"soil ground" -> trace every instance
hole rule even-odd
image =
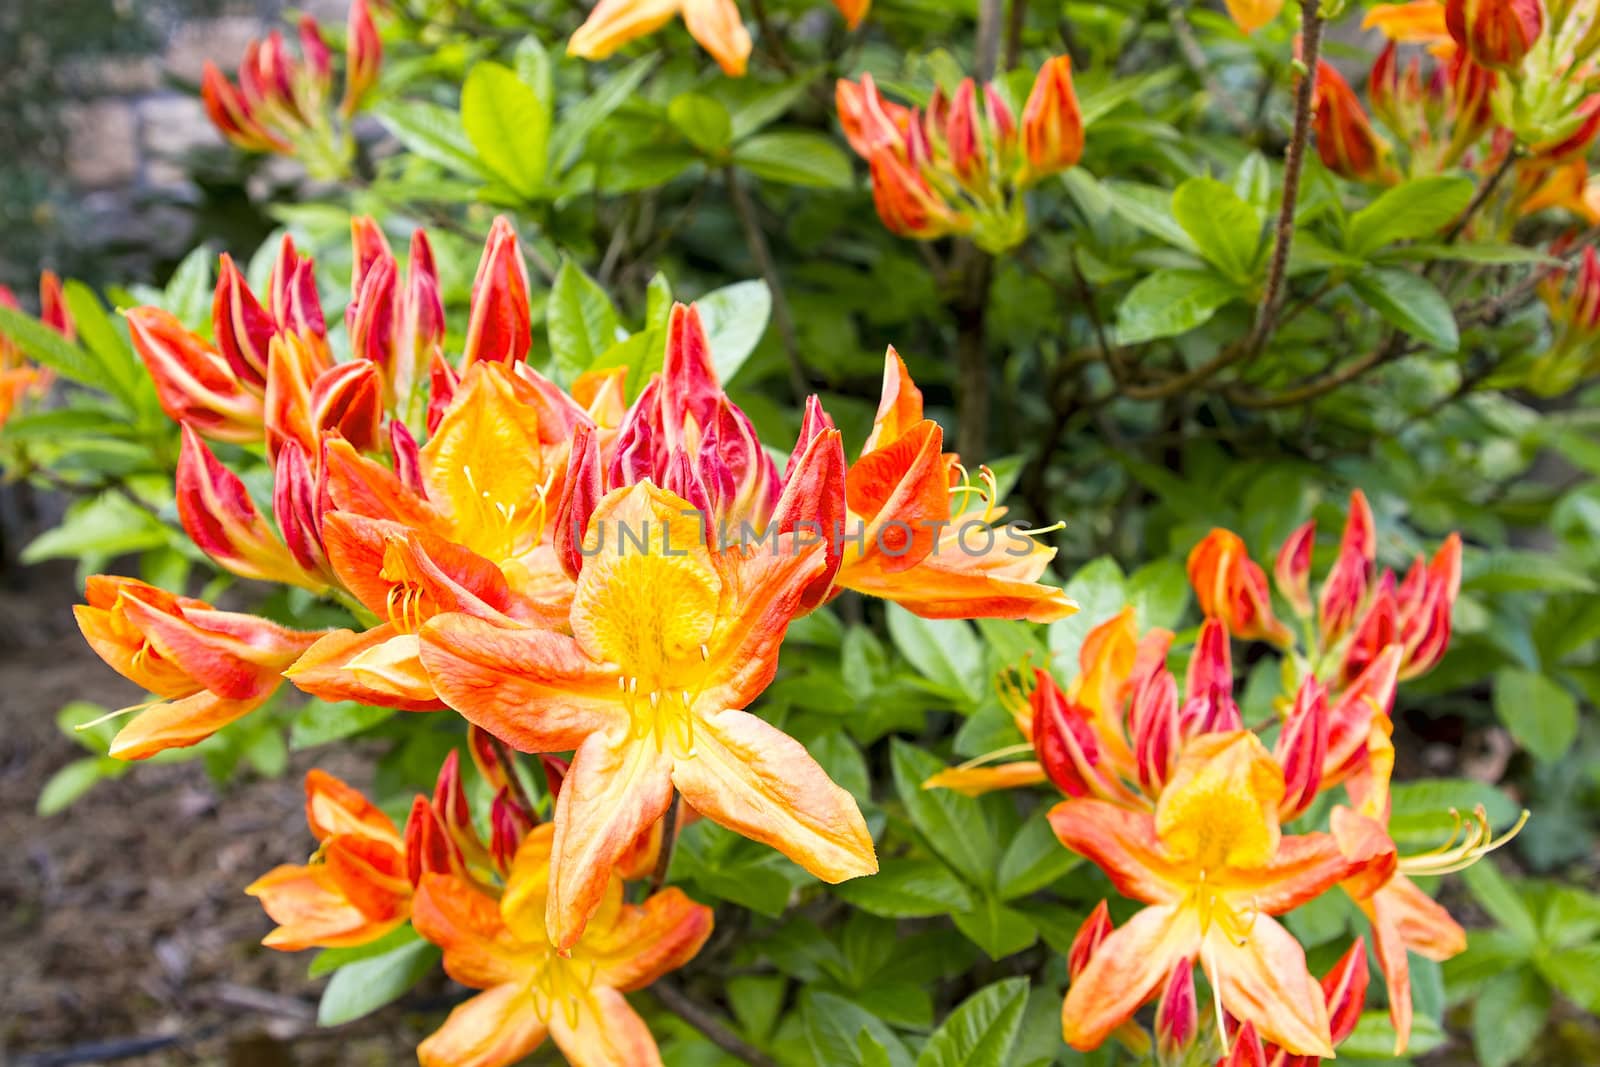
[[[36,568],[0,575],[0,1064],[22,1067],[114,1062],[146,1067],[196,1063],[252,1067],[405,1064],[435,1018],[396,1007],[338,1030],[318,1030],[314,1015],[321,981],[305,977],[311,954],[279,954],[258,945],[271,923],[241,888],[276,863],[302,860],[309,849],[300,781],[311,760],[301,753],[281,780],[242,779],[221,796],[198,762],[138,768],[120,779],[101,783],[63,813],[43,820],[34,813],[39,790],[56,770],[84,753],[55,727],[55,711],[70,700],[89,698],[115,708],[137,697],[133,687],[99,662],[77,634],[69,611],[76,594],[70,569]],[[318,763],[361,784],[368,767],[357,754],[320,752]],[[442,985],[412,995],[441,1001]]]

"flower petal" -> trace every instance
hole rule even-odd
[[[571,1063],[583,1067],[658,1067],[661,1063],[659,1051],[647,1027],[618,991],[604,987],[594,987],[585,994],[554,1003],[549,1022],[551,1036]]]
[[[349,700],[408,711],[427,712],[447,707],[438,697],[420,661],[417,636],[400,634],[392,624],[386,623],[361,633],[341,629],[325,636],[303,654],[284,674],[298,689],[327,701]]]
[[[498,902],[458,876],[430,872],[423,875],[412,902],[412,921],[419,935],[443,949],[445,971],[457,982],[475,988],[488,988],[527,977],[526,965],[518,960],[519,943],[503,922]]]
[[[627,719],[619,699],[618,674],[586,657],[571,637],[543,630],[499,627],[465,615],[446,615],[430,620],[421,631],[421,658],[440,697],[470,721],[524,752],[564,752],[578,747],[590,734]]]
[[[854,797],[832,781],[800,743],[764,721],[742,711],[727,710],[698,719],[692,750],[673,759],[672,778],[687,802],[701,814],[749,838],[773,846],[819,878],[832,883],[875,873],[878,868],[873,842]]]
[[[1112,1032],[1124,1023],[1153,995],[1176,963],[1194,954],[1201,940],[1198,923],[1191,910],[1169,906],[1146,907],[1100,943],[1082,972],[1072,981],[1062,1007],[1063,1038],[1081,1052],[1098,1048]]]
[[[1231,869],[1218,881],[1227,892],[1247,901],[1250,907],[1268,915],[1282,914],[1313,899],[1340,882],[1354,875],[1370,862],[1372,858],[1352,858],[1342,852],[1334,836],[1324,833],[1283,836],[1271,861],[1264,866],[1247,870]]]
[[[262,940],[263,945],[284,951],[297,951],[312,947],[325,948],[346,947],[364,944],[383,936],[403,921],[403,915],[381,920],[371,920],[341,892],[333,873],[323,866],[280,865],[245,888],[245,893],[258,898],[267,914],[278,926]]]
[[[1166,856],[1156,835],[1153,816],[1130,811],[1103,801],[1091,799],[1071,799],[1056,805],[1047,816],[1058,838],[1068,848],[1086,857],[1104,870],[1121,893],[1135,899],[1156,904],[1175,903],[1185,895],[1186,888],[1177,876],[1176,868]]]
[[[142,760],[167,749],[192,746],[259,707],[271,693],[249,700],[228,700],[204,691],[182,699],[154,704],[135,716],[113,739],[108,754],[114,758],[124,760]]]
[[[1253,1022],[1263,1038],[1295,1054],[1334,1058],[1326,1002],[1319,984],[1310,976],[1302,947],[1275,919],[1259,914],[1246,934],[1236,941],[1218,922],[1206,932],[1200,960],[1226,1011],[1242,1021]]]
[[[710,908],[696,903],[676,887],[669,887],[654,894],[639,905],[625,905],[615,924],[605,931],[592,931],[584,942],[585,952],[597,961],[599,969],[596,980],[624,992],[643,988],[661,976],[682,966],[696,955],[712,932],[713,914]]]
[[[578,747],[557,801],[552,848],[553,868],[546,909],[546,925],[552,942],[564,950],[576,944],[603,897],[621,854],[668,809],[672,795],[671,765],[650,737],[634,739],[625,725],[592,735]]]
[[[418,1046],[417,1055],[421,1067],[504,1067],[522,1060],[542,1042],[548,1031],[535,1012],[533,998],[518,985],[499,985],[454,1008],[442,1027]]]

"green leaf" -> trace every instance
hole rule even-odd
[[[1138,625],[1142,631],[1154,627],[1174,629],[1181,619],[1189,601],[1190,589],[1185,567],[1178,559],[1170,557],[1145,565],[1127,578],[1127,600],[1136,607]]]
[[[1045,808],[1040,808],[1011,839],[1001,860],[997,880],[997,893],[1002,900],[1010,900],[1030,894],[1051,885],[1079,864],[1082,859],[1061,844],[1045,816]]]
[[[1409,1060],[1394,1061],[1395,1032],[1386,1011],[1369,1011],[1362,1014],[1354,1031],[1338,1048],[1340,1060],[1359,1057],[1357,1061],[1363,1064],[1370,1060],[1377,1060],[1407,1064]],[[1413,1019],[1407,1054],[1422,1055],[1445,1044],[1446,1038],[1438,1023],[1429,1016],[1418,1014]]]
[[[1242,290],[1232,282],[1206,271],[1163,268],[1144,278],[1129,291],[1118,308],[1116,324],[1117,344],[1131,345],[1185,333],[1208,322],[1221,307],[1242,295]]]
[[[829,136],[809,131],[775,131],[756,135],[737,145],[733,152],[733,160],[742,169],[759,178],[793,186],[839,189],[849,188],[853,182],[853,171],[849,158]]]
[[[1539,943],[1539,931],[1534,915],[1517,891],[1500,873],[1491,861],[1484,860],[1463,871],[1463,878],[1473,896],[1488,914],[1503,928],[1522,943],[1531,946]]]
[[[1199,254],[1199,249],[1183,228],[1171,215],[1171,195],[1157,187],[1119,180],[1109,180],[1101,183],[1100,188],[1110,204],[1112,211],[1127,222],[1181,249]]]
[[[916,1067],[1006,1067],[1020,1027],[1029,992],[1029,981],[1025,978],[1012,978],[989,985],[966,999],[930,1037],[916,1061]]]
[[[1245,201],[1227,185],[1212,178],[1198,177],[1187,180],[1178,187],[1172,198],[1172,215],[1192,239],[1202,255],[1233,281],[1246,285],[1253,278],[1260,255],[1263,220],[1260,212]]]
[[[1550,992],[1538,976],[1525,967],[1496,978],[1486,986],[1475,1003],[1472,1031],[1474,1048],[1483,1067],[1507,1067],[1521,1058],[1530,1050],[1544,1026],[1550,1010]]]
[[[564,260],[552,287],[546,312],[549,343],[556,366],[565,380],[569,381],[596,364],[598,358],[617,342],[620,325],[617,313],[605,291],[571,260]]]
[[[162,306],[190,329],[201,329],[209,324],[213,293],[212,273],[213,251],[208,245],[201,245],[189,252],[179,264],[168,281],[162,297]]]
[[[1578,714],[1577,703],[1570,693],[1559,684],[1542,674],[1518,668],[1502,668],[1494,677],[1493,702],[1496,715],[1520,744],[1542,761],[1555,761],[1565,755],[1577,738]]]
[[[120,555],[165,546],[171,535],[159,520],[120,494],[109,492],[74,505],[58,527],[46,531],[24,548],[20,558],[26,565],[53,558],[76,558],[81,560],[104,561]]]
[[[590,135],[599,125],[633,95],[657,61],[655,56],[643,56],[619,71],[585,94],[580,102],[564,111],[551,136],[550,153],[556,172],[565,172],[580,158]]]
[[[1393,785],[1391,792],[1390,834],[1397,842],[1424,851],[1444,842],[1458,826],[1451,811],[1466,813],[1481,805],[1495,830],[1505,830],[1516,820],[1520,809],[1504,792],[1488,784],[1466,779],[1427,779]]]
[[[95,293],[81,282],[71,280],[65,283],[63,296],[74,322],[80,344],[99,365],[103,385],[131,411],[139,410],[142,394],[154,399],[145,367],[135,356],[129,344],[112,323]]]
[[[105,390],[107,383],[103,382],[96,361],[79,346],[67,340],[39,321],[16,309],[0,306],[0,334],[11,338],[28,358],[82,384]]]
[[[1394,268],[1372,268],[1352,277],[1349,281],[1359,297],[1392,325],[1443,352],[1456,352],[1459,347],[1459,332],[1449,303],[1433,284],[1418,274]]]
[[[491,173],[523,197],[532,198],[542,186],[548,165],[549,104],[510,69],[491,60],[477,63],[467,74],[461,97],[461,120],[468,137]]]
[[[297,750],[314,747],[356,735],[392,717],[396,709],[364,705],[353,701],[327,702],[313,698],[296,715],[291,725],[290,747]]]
[[[1038,939],[1038,931],[1026,915],[992,897],[982,900],[977,908],[952,915],[955,925],[992,959],[999,960],[1027,949]]]
[[[36,813],[42,817],[54,815],[65,809],[105,777],[115,777],[125,765],[105,756],[91,756],[75,760],[58,769],[45,783],[36,802]]]
[[[586,369],[601,370],[622,366],[627,368],[624,384],[625,397],[630,404],[649,380],[662,367],[665,343],[662,330],[653,327],[641,331],[611,345]]]
[[[1505,549],[1489,551],[1469,551],[1464,555],[1462,588],[1467,591],[1492,593],[1530,591],[1571,592],[1586,593],[1596,591],[1595,581],[1589,574],[1564,564],[1550,553]]]
[[[1538,960],[1538,969],[1545,979],[1565,996],[1590,1014],[1600,1013],[1600,943],[1592,943],[1552,952]]]
[[[378,105],[374,111],[391,133],[411,152],[462,176],[482,178],[486,165],[479,157],[463,125],[461,116],[451,109],[425,101],[389,100]]]
[[[690,92],[678,95],[669,103],[667,111],[668,119],[689,142],[704,153],[716,155],[728,147],[732,135],[731,118],[726,108],[719,101],[700,93]]]
[[[348,964],[386,954],[403,946],[418,942],[422,939],[408,923],[371,942],[351,947],[327,949],[319,952],[308,967],[308,977],[315,978],[330,974]]]
[[[770,290],[764,280],[757,279],[730,284],[708,293],[696,302],[711,350],[714,366],[720,380],[725,384],[730,381],[755,349],[767,327],[772,307]]]
[[[1000,845],[978,799],[964,796],[947,789],[923,789],[923,782],[946,768],[939,759],[896,738],[891,745],[891,763],[897,791],[913,823],[933,850],[969,881],[980,886],[993,886],[1000,857]]]
[[[326,1027],[339,1025],[360,1018],[401,997],[421,980],[440,960],[440,950],[433,945],[419,939],[382,954],[347,964],[336,971],[325,989],[318,1008],[318,1024]]]
[[[765,975],[761,976],[741,975],[728,979],[725,988],[726,996],[734,1017],[747,1037],[763,1044],[772,1032],[782,1011],[788,980],[780,975]]]
[[[942,863],[931,859],[890,858],[882,859],[878,874],[843,882],[831,887],[831,893],[864,912],[886,918],[919,918],[973,909],[976,901],[964,883]]]
[[[886,606],[890,635],[902,655],[928,679],[955,698],[964,698],[968,710],[982,699],[985,691],[983,650],[968,623],[960,620],[926,620],[891,602]]]
[[[1370,204],[1350,217],[1347,235],[1347,248],[1356,255],[1367,256],[1381,247],[1399,241],[1432,236],[1458,218],[1470,201],[1474,190],[1473,181],[1462,177],[1427,176],[1387,189]]]
[[[1075,668],[1083,639],[1093,627],[1107,620],[1120,611],[1126,602],[1123,573],[1115,560],[1108,556],[1102,556],[1081,567],[1064,586],[1064,592],[1080,606],[1078,612],[1049,626],[1049,641],[1052,658],[1070,672]]]
[[[912,1067],[914,1061],[903,1043],[883,1021],[847,999],[832,994],[808,991],[802,996],[800,1015],[813,1062],[831,1067],[862,1067],[872,1061],[863,1056],[860,1038],[866,1037],[885,1054],[891,1067]]]

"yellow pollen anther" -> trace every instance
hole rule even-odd
[[[1454,809],[1450,812],[1455,824],[1451,834],[1443,844],[1428,852],[1399,859],[1398,871],[1409,876],[1435,876],[1459,872],[1471,866],[1484,856],[1498,849],[1518,835],[1531,816],[1525,808],[1513,826],[1499,837],[1495,837],[1484,807],[1480,804],[1467,819]]]

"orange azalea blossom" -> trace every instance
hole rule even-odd
[[[1439,45],[1451,41],[1445,18],[1445,6],[1441,0],[1414,0],[1408,3],[1390,3],[1378,4],[1369,8],[1362,22],[1362,29],[1378,28],[1390,41],[1401,43]]]
[[[1273,616],[1265,571],[1250,559],[1243,542],[1235,533],[1222,529],[1213,529],[1189,554],[1187,562],[1188,576],[1205,617],[1221,619],[1231,634],[1242,639],[1262,639],[1281,646],[1291,645],[1293,638],[1289,630]]]
[[[675,887],[659,891],[637,905],[624,903],[620,878],[606,880],[594,917],[580,938],[563,947],[547,930],[546,918],[556,847],[554,826],[534,828],[515,855],[503,894],[498,900],[460,877],[433,873],[423,875],[412,907],[413,922],[419,934],[443,948],[445,970],[455,981],[484,991],[453,1010],[443,1026],[417,1049],[422,1067],[502,1067],[522,1060],[549,1037],[574,1067],[654,1065],[661,1062],[655,1040],[622,994],[642,988],[693,958],[712,932],[712,909],[696,904]]]
[[[1240,29],[1247,34],[1251,34],[1275,20],[1282,9],[1283,0],[1225,0],[1225,5],[1231,18]]]
[[[604,59],[632,41],[655,32],[680,15],[689,33],[717,62],[725,74],[735,77],[744,76],[753,44],[734,0],[600,0],[568,42],[567,54],[590,60]],[[847,26],[853,30],[867,14],[872,0],[834,0],[834,5],[845,18]]]
[[[284,951],[354,946],[378,939],[409,919],[414,888],[428,872],[458,876],[486,886],[506,877],[518,847],[537,822],[532,813],[517,797],[503,765],[485,765],[474,737],[473,758],[496,792],[491,811],[491,842],[485,846],[473,826],[455,750],[441,767],[433,797],[416,796],[402,835],[391,820],[353,788],[321,770],[311,770],[306,777],[307,822],[320,845],[308,865],[280,865],[247,888],[279,926],[262,943]]]
[[[134,579],[100,575],[88,579],[85,604],[73,608],[80,630],[95,652],[114,670],[162,698],[115,714],[138,713],[113,739],[109,755],[124,760],[144,759],[166,749],[193,745],[263,704],[281,685],[281,672],[322,634],[290,630],[250,615],[221,611],[202,601],[172,594]]]
[[[941,426],[923,415],[922,397],[897,353],[891,347],[887,353],[883,393],[872,431],[846,477],[847,518],[836,587],[888,599],[925,618],[999,617],[1050,623],[1074,613],[1078,606],[1060,590],[1038,581],[1056,552],[1031,538],[1040,532],[995,524],[1006,512],[997,502],[994,481],[986,469],[980,471],[981,486],[967,485],[958,457],[943,452]],[[981,511],[965,510],[966,496],[979,495],[985,503]]]
[[[1412,857],[1399,857],[1387,830],[1391,806],[1389,788],[1394,759],[1390,721],[1378,716],[1370,730],[1364,774],[1346,784],[1356,807],[1336,806],[1331,812],[1330,827],[1342,851],[1350,857],[1379,856],[1382,860],[1343,884],[1345,889],[1366,916],[1371,927],[1375,952],[1389,991],[1390,1017],[1396,1033],[1395,1056],[1401,1055],[1407,1047],[1412,1019],[1408,951],[1438,962],[1449,959],[1467,948],[1466,933],[1452,917],[1413,882],[1410,876],[1437,876],[1462,870],[1515,837],[1530,816],[1525,810],[1514,827],[1496,838],[1481,805],[1464,821],[1457,815],[1457,832],[1440,848]]]
[[[1185,746],[1153,812],[1132,812],[1097,799],[1070,799],[1051,809],[1050,822],[1064,845],[1101,865],[1121,893],[1149,905],[1102,941],[1069,989],[1063,1007],[1063,1037],[1078,1050],[1094,1049],[1154,994],[1180,960],[1197,960],[1212,985],[1219,1009],[1255,1026],[1265,1037],[1295,1055],[1334,1056],[1327,1005],[1297,942],[1272,916],[1286,912],[1373,865],[1373,857],[1346,858],[1330,834],[1282,835],[1278,814],[1285,790],[1283,772],[1253,733],[1236,730],[1199,736]]]
[[[548,926],[557,947],[570,948],[601,904],[612,870],[625,850],[666,812],[675,786],[697,812],[740,833],[776,847],[817,876],[834,883],[877,870],[872,840],[853,798],[830,780],[800,744],[742,709],[764,690],[776,671],[778,646],[807,589],[826,568],[824,545],[784,534],[768,545],[711,546],[698,507],[646,480],[601,497],[586,526],[568,634],[542,629],[503,627],[459,614],[436,617],[421,628],[421,658],[439,695],[471,721],[525,752],[576,751],[557,801],[553,847],[557,865],[548,900]]]
[[[331,774],[314,769],[306,774],[306,820],[319,846],[310,864],[277,866],[244,890],[257,898],[277,926],[261,943],[285,951],[360,945],[378,939],[408,920],[413,888],[408,876],[405,841],[393,822],[359,792]]]

